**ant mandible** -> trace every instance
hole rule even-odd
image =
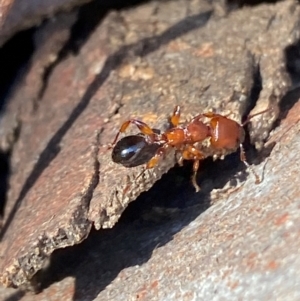
[[[145,123],[137,119],[129,119],[122,124],[112,144],[114,147],[112,155],[113,161],[121,164],[127,167],[131,167],[146,163],[136,159],[152,145],[152,154],[147,151],[147,156],[151,158],[147,161],[145,169],[150,169],[156,166],[159,162],[166,154],[170,148],[175,148],[180,155],[178,162],[181,166],[184,160],[194,160],[193,167],[192,183],[198,193],[200,188],[196,181],[196,177],[199,167],[200,161],[209,156],[222,157],[234,152],[240,147],[240,159],[254,175],[256,180],[256,184],[260,183],[259,177],[247,162],[243,146],[245,136],[244,125],[250,121],[253,117],[265,113],[268,109],[250,116],[241,124],[225,116],[211,112],[204,113],[193,117],[191,121],[180,124],[180,120],[181,110],[180,106],[176,106],[170,119],[171,127],[162,133],[158,132],[150,127]],[[140,135],[130,136],[125,137],[116,144],[120,134],[125,132],[130,124],[137,126],[140,131]]]

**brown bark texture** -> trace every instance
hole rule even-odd
[[[278,296],[290,300],[299,300],[300,265],[299,254],[299,186],[297,182],[299,171],[299,91],[293,87],[292,78],[297,72],[297,55],[300,31],[300,7],[292,1],[238,7],[201,0],[173,0],[169,1],[152,1],[118,10],[96,10],[95,2],[85,6],[85,15],[99,14],[99,20],[85,36],[80,35],[82,11],[63,12],[39,26],[34,34],[35,49],[28,65],[24,68],[10,91],[0,123],[0,151],[11,153],[8,197],[1,228],[0,263],[0,279],[4,286],[20,290],[0,289],[0,295],[9,300],[271,300]],[[113,162],[107,144],[111,143],[122,122],[130,118],[137,118],[158,129],[164,130],[175,105],[182,105],[183,120],[212,109],[239,121],[247,114],[256,113],[270,107],[269,111],[254,118],[249,125],[249,140],[259,151],[253,158],[255,171],[264,178],[262,183],[255,186],[252,174],[246,172],[234,157],[215,162],[206,160],[200,169],[198,180],[202,190],[196,194],[190,182],[191,166],[169,170],[176,164],[174,153],[170,153],[155,167],[139,176],[144,166],[127,168]],[[37,295],[25,294],[24,290],[40,291]],[[54,9],[47,7],[46,11],[61,11],[61,6]],[[138,133],[133,125],[127,133]],[[6,6],[17,5],[20,0]]]

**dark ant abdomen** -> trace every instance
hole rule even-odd
[[[114,147],[112,153],[112,158],[113,162],[120,164],[126,167],[135,167],[146,163],[153,157],[160,145],[152,143],[151,144],[147,142],[144,136],[140,135],[130,135],[132,136],[127,136],[119,140]]]

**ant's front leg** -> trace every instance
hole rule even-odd
[[[154,136],[156,135],[154,131],[145,123],[139,120],[135,119],[132,119],[125,121],[121,126],[112,144],[111,145],[112,148],[116,143],[120,134],[125,132],[129,125],[132,124],[133,124],[138,127],[138,128],[141,132],[143,134],[147,136]]]
[[[192,183],[196,191],[196,192],[200,191],[200,188],[197,182],[196,178],[200,163],[200,160],[204,159],[204,157],[203,153],[192,145],[188,145],[184,150],[183,148],[182,154],[178,161],[179,165],[182,165],[183,160],[194,160],[193,167]]]

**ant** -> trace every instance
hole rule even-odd
[[[167,153],[170,148],[175,148],[180,155],[178,162],[181,167],[184,160],[194,160],[193,167],[192,183],[197,193],[200,189],[196,180],[197,172],[199,168],[200,161],[209,156],[216,158],[220,158],[236,151],[240,147],[240,159],[253,174],[255,177],[255,183],[258,184],[262,181],[249,164],[246,159],[243,143],[245,138],[245,132],[244,127],[253,117],[269,111],[269,108],[263,111],[249,116],[244,123],[239,123],[225,116],[211,112],[196,115],[191,121],[180,124],[180,120],[181,110],[180,106],[175,106],[170,122],[171,127],[164,132],[160,132],[151,128],[145,123],[137,119],[129,119],[122,124],[112,144],[114,147],[112,155],[112,160],[127,167],[132,167],[146,163],[145,169],[150,169],[156,166],[159,162]],[[116,143],[120,134],[125,132],[130,124],[137,126],[141,133],[139,135],[123,137],[116,145]],[[143,153],[148,156],[140,156]],[[150,160],[145,161],[146,157]],[[152,149],[148,148],[153,145]]]

